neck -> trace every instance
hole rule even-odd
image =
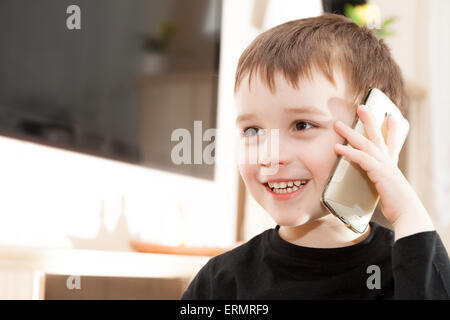
[[[371,229],[369,225],[366,231],[362,234],[355,233],[344,225],[344,224],[331,214],[306,223],[302,225],[293,227],[285,226],[280,226],[279,231],[279,236],[286,241],[299,246],[318,248],[332,248],[343,247],[353,245],[362,241],[370,234]]]

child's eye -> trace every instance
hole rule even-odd
[[[309,122],[303,121],[297,121],[295,126],[297,130],[302,131],[306,130],[308,126],[308,125],[312,128],[318,127],[317,126]]]
[[[245,137],[249,136],[253,136],[259,131],[257,130],[261,130],[262,133],[263,131],[263,130],[259,128],[255,127],[249,127],[245,128],[242,132],[242,135]]]

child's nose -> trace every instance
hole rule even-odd
[[[262,167],[269,167],[278,165],[279,166],[285,166],[290,162],[289,159],[280,157],[273,156],[269,156],[265,155],[267,156],[261,156],[258,161],[258,165]]]
[[[290,163],[292,158],[288,150],[287,146],[284,145],[278,137],[279,136],[273,135],[270,139],[266,139],[265,142],[260,145],[260,149],[258,155],[258,165],[263,167],[278,166],[284,166]]]

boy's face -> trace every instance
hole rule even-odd
[[[340,72],[334,74],[336,88],[321,73],[314,70],[312,80],[304,79],[299,80],[299,89],[294,89],[279,73],[275,78],[276,91],[273,95],[256,74],[252,78],[251,93],[248,86],[248,76],[244,78],[235,97],[238,110],[237,127],[245,136],[239,136],[240,142],[250,152],[256,152],[257,147],[271,151],[271,129],[278,129],[278,154],[269,153],[264,157],[259,157],[256,163],[239,161],[239,170],[247,188],[256,201],[270,214],[277,224],[284,226],[297,226],[329,214],[321,204],[321,196],[337,158],[334,148],[335,143],[343,143],[344,139],[333,128],[334,121],[340,120],[351,126],[355,117],[356,111],[351,103],[351,91]],[[286,181],[308,180],[307,184],[294,191],[295,182],[289,194],[287,189],[281,194],[273,192],[266,183],[274,181]],[[313,110],[302,112],[294,112],[288,109],[306,107]],[[250,119],[239,120],[244,113],[252,115]]]

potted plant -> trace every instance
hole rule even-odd
[[[382,21],[381,20],[380,10],[378,6],[374,4],[369,2],[364,4],[354,6],[348,3],[344,5],[344,11],[345,15],[354,21],[357,25],[362,26],[366,26],[371,29],[376,37],[380,38],[384,38],[390,36],[394,34],[394,31],[388,30],[388,26],[396,20],[396,17],[390,17]]]

